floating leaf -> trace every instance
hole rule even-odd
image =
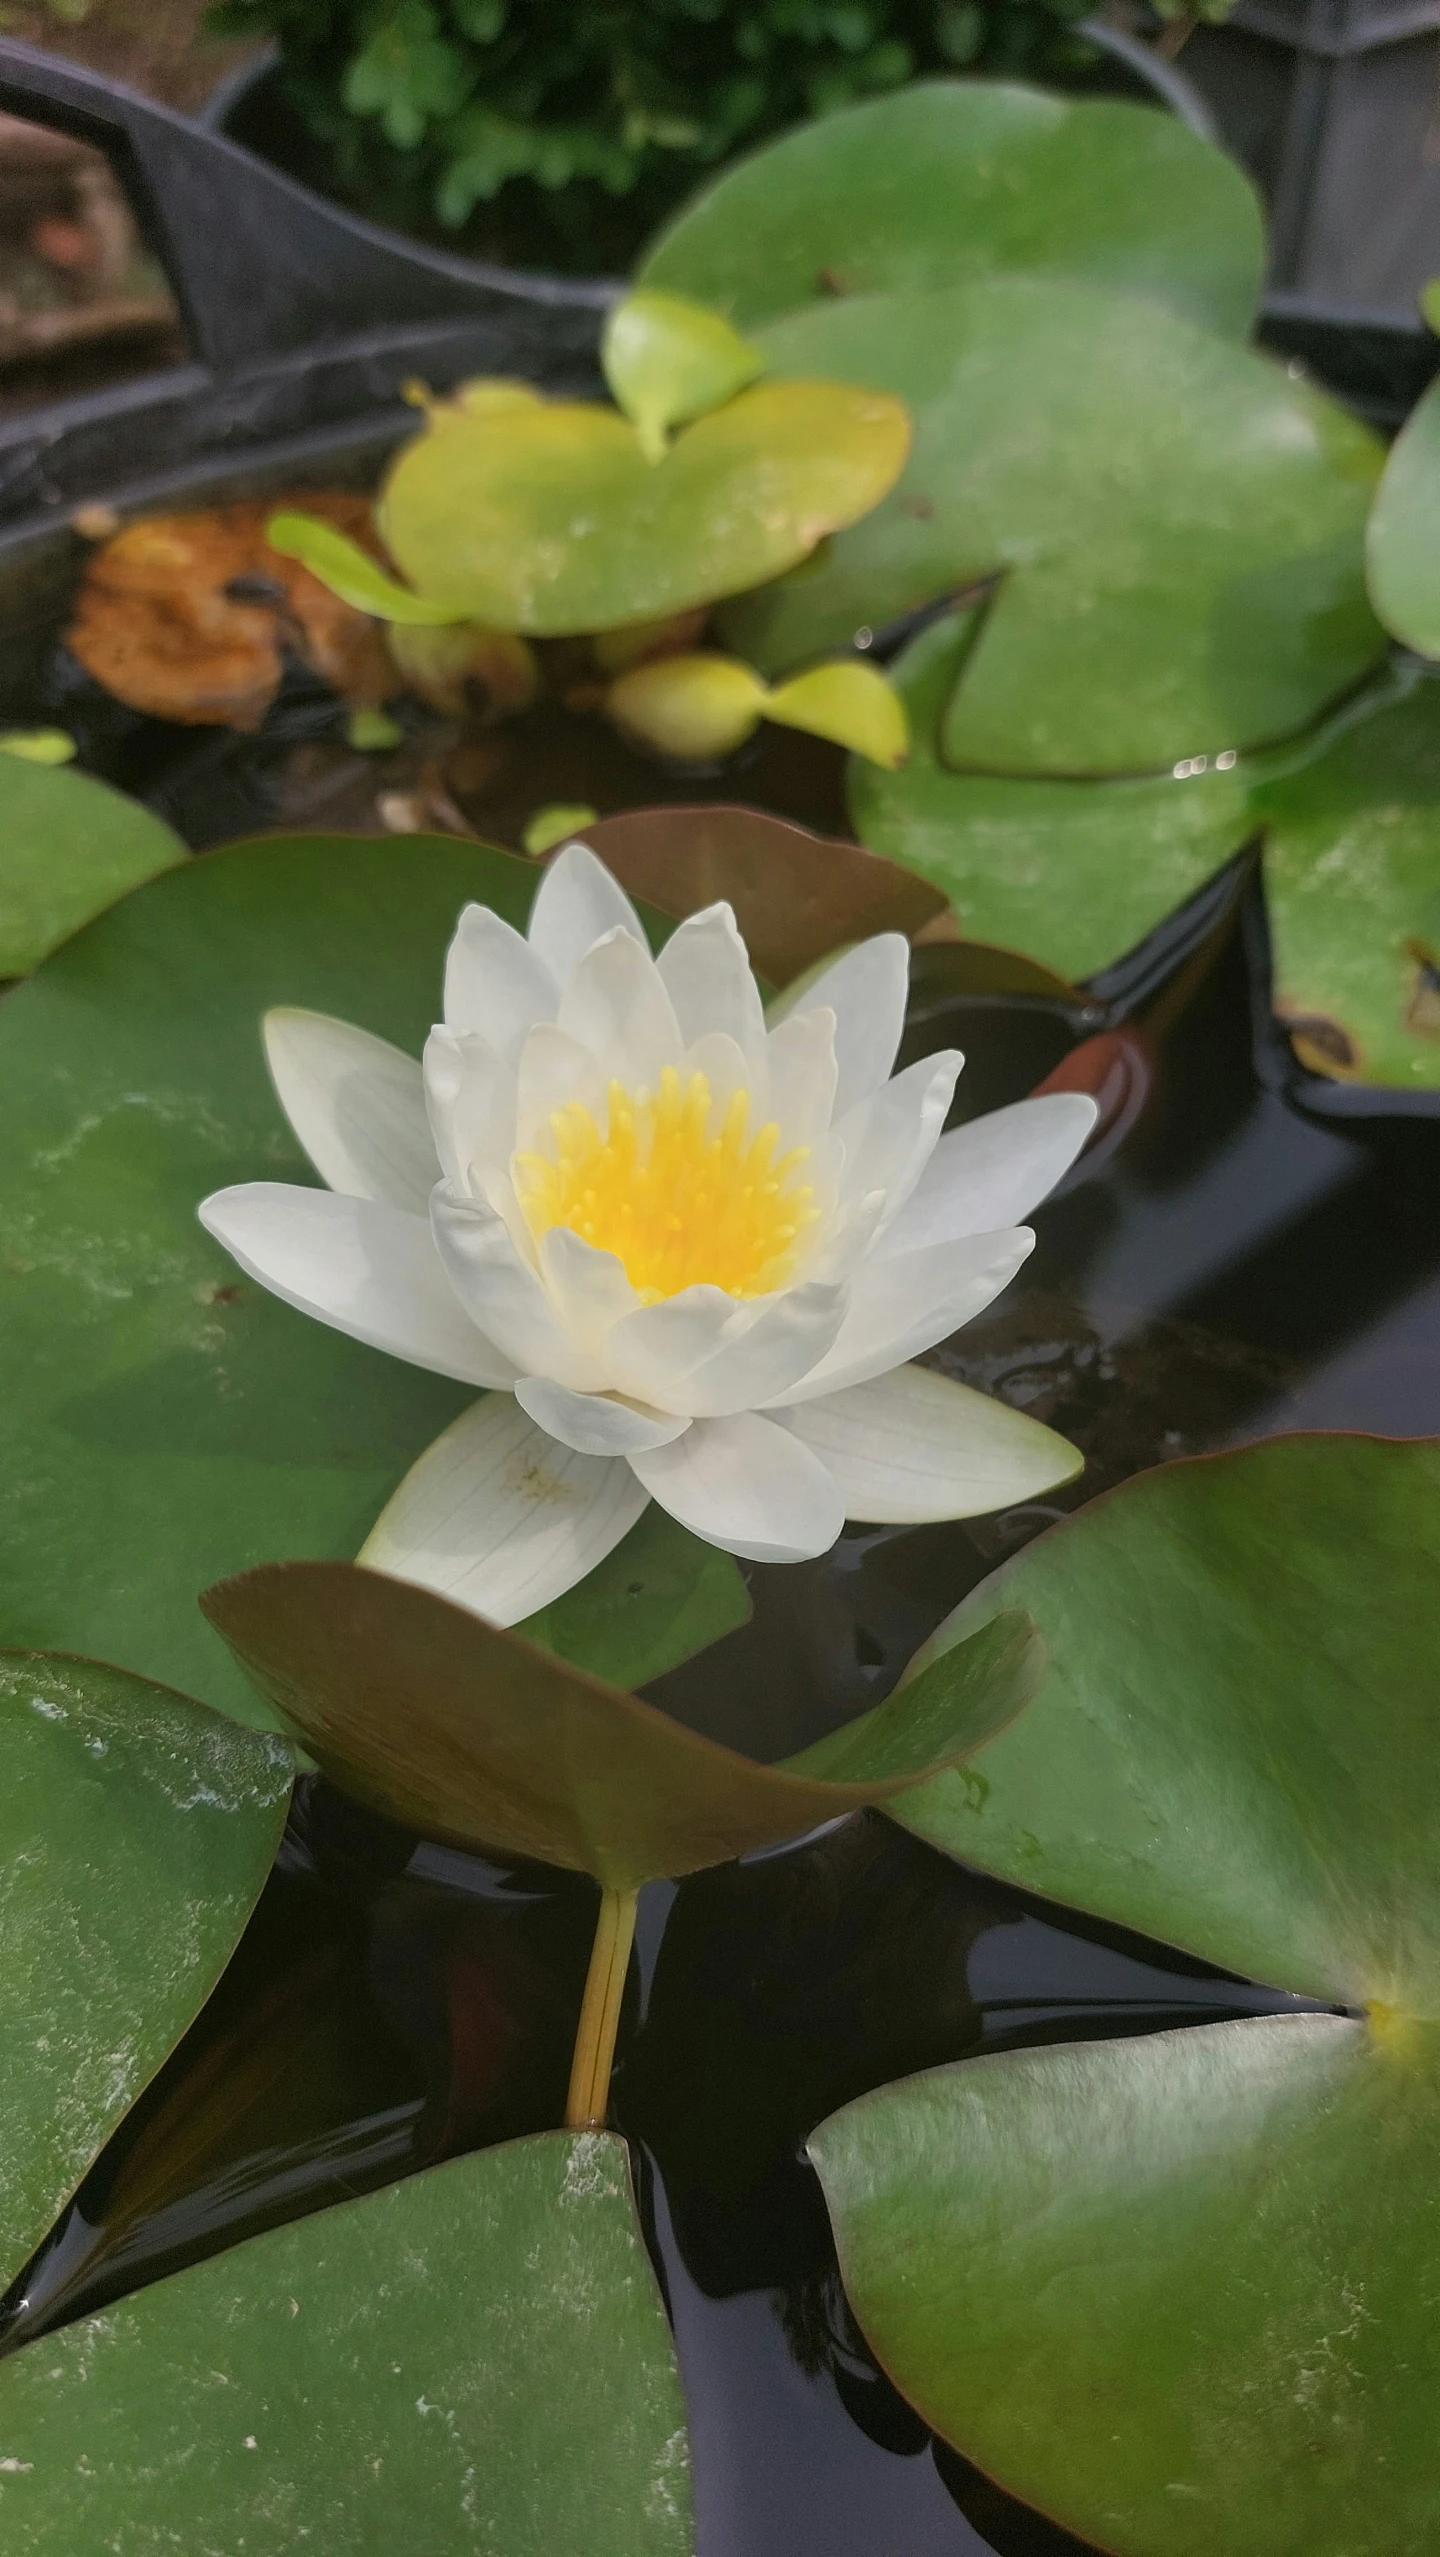
[[[686,206],[645,258],[640,280],[715,304],[748,329],[823,296],[943,286],[1000,274],[1047,272],[1148,293],[1229,334],[1245,336],[1259,295],[1264,259],[1263,223],[1254,191],[1233,161],[1154,109],[1106,100],[1066,101],[1013,83],[921,82],[804,125],[726,170]]]
[[[1300,729],[1379,657],[1382,640],[1364,593],[1361,535],[1382,448],[1346,412],[1272,363],[1143,300],[1044,280],[1010,279],[953,291],[880,295],[811,308],[764,332],[775,378],[822,373],[900,392],[915,416],[914,454],[893,492],[801,575],[746,596],[719,615],[721,641],[773,677],[949,590],[994,574],[1001,580],[975,634],[942,728],[946,763],[1004,773],[1083,775],[1137,771],[1244,748]]]
[[[625,296],[608,314],[602,336],[601,359],[606,381],[621,410],[634,423],[646,460],[658,463],[667,448],[669,430],[723,404],[763,371],[764,357],[719,313],[667,292],[640,290]]]
[[[891,1798],[924,1770],[969,1756],[1019,1711],[1040,1675],[1029,1625],[1011,1617],[974,1648],[957,1650],[892,1700],[780,1766],[761,1766],[693,1733],[644,1701],[604,1684],[426,1589],[345,1563],[267,1565],[208,1591],[202,1604],[243,1668],[335,1782],[362,1802],[430,1835],[590,1872],[608,1891],[629,1892],[648,1879],[681,1875],[796,1835],[828,1818]]]
[[[515,1629],[525,1638],[593,1676],[627,1690],[643,1686],[749,1620],[752,1602],[735,1558],[701,1541],[652,1502],[614,1550],[578,1584]]]
[[[346,742],[355,752],[370,753],[390,752],[403,741],[404,731],[397,721],[381,709],[361,707],[351,712],[346,724]]]
[[[967,640],[967,617],[950,617],[914,639],[894,670],[895,687],[909,714],[913,742],[908,762],[893,774],[857,760],[848,776],[849,805],[857,830],[874,851],[921,874],[950,900],[964,934],[1024,950],[1071,981],[1095,973],[1138,942],[1239,848],[1252,828],[1245,764],[1118,781],[1031,780],[951,773],[939,758],[937,729]]]
[[[283,1742],[238,1728],[175,1694],[96,1663],[57,1656],[5,1653],[0,1658],[0,2029],[7,2060],[0,2102],[0,2291],[20,2271],[118,2122],[188,2027],[230,1957],[271,1867],[288,1804],[294,1761]]]
[[[767,707],[768,687],[753,669],[738,660],[711,651],[651,658],[615,678],[604,697],[606,714],[625,736],[664,756],[700,763],[719,760],[735,751],[753,733]]]
[[[122,902],[0,1003],[0,1640],[104,1657],[253,1718],[259,1709],[194,1604],[210,1581],[269,1555],[355,1553],[408,1467],[472,1398],[468,1389],[376,1353],[300,1316],[246,1281],[197,1223],[197,1202],[231,1181],[314,1178],[277,1108],[258,1032],[266,1008],[292,1004],[359,1023],[418,1057],[434,1017],[447,946],[462,905],[475,898],[523,926],[538,880],[531,862],[451,838],[269,839],[186,862]],[[14,764],[20,785],[92,793],[94,785]]]
[[[597,811],[589,805],[557,803],[547,803],[535,811],[526,823],[521,836],[522,849],[533,858],[539,858],[571,839],[597,819]]]
[[[485,415],[454,412],[402,451],[390,472],[379,511],[386,544],[412,586],[456,617],[535,635],[572,634],[666,616],[773,578],[805,557],[825,535],[865,514],[896,480],[908,449],[909,425],[902,403],[880,391],[827,382],[794,380],[756,385],[680,432],[661,462],[647,463],[633,427],[599,404],[549,403]]]
[[[1259,1979],[1365,2012],[1366,2019],[1292,2016],[1113,2044],[1012,2055],[888,2090],[829,2123],[815,2139],[852,2299],[883,2361],[931,2420],[1001,2483],[1126,2557],[1298,2557],[1322,2544],[1369,2557],[1428,2544],[1440,2519],[1428,2367],[1440,2247],[1433,2160],[1440,2129],[1440,1797],[1434,1749],[1440,1662],[1428,1637],[1440,1564],[1440,1444],[1303,1436],[1161,1469],[1084,1508],[975,1591],[920,1662],[1019,1602],[1048,1637],[1051,1665],[1037,1703],[991,1750],[968,1788],[945,1776],[908,1798],[900,1815],[922,1835],[980,1867]]]
[[[68,731],[57,728],[0,731],[0,751],[43,766],[63,766],[75,760],[78,750],[75,738]]]
[[[376,618],[402,626],[444,625],[460,617],[402,586],[386,574],[375,558],[331,523],[297,510],[273,513],[264,528],[269,546],[284,557],[296,559],[346,604]]]
[[[807,669],[767,692],[764,718],[828,739],[847,748],[871,764],[893,770],[905,761],[909,748],[908,720],[901,700],[879,667],[853,659],[842,659]]]
[[[1367,532],[1367,561],[1371,601],[1380,619],[1393,634],[1424,656],[1440,659],[1440,382],[1431,382],[1392,447],[1374,503]]]
[[[56,947],[127,891],[185,859],[185,847],[169,828],[141,805],[89,777],[7,754],[0,764],[0,979],[28,974]]]
[[[756,969],[773,984],[783,985],[842,945],[886,930],[913,936],[945,910],[943,898],[905,870],[852,843],[828,840],[762,811],[719,803],[626,811],[580,827],[579,832],[632,894],[682,917],[723,899],[732,904]]]
[[[623,2143],[598,2132],[532,2137],[463,2159],[256,2238],[13,2354],[0,2365],[0,2530],[19,2557],[73,2557],[81,2547],[242,2549],[248,2557],[289,2557],[298,2546],[424,2557],[503,2549],[505,2557],[687,2557],[693,2546],[684,2404],[666,2322],[634,2211]]]

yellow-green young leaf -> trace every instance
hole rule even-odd
[[[1440,658],[1440,383],[1431,383],[1391,449],[1367,526],[1366,555],[1370,599],[1383,624],[1399,639],[1425,657]]]
[[[867,514],[899,477],[909,446],[909,417],[902,400],[866,387],[798,379],[754,385],[680,432],[660,462],[647,463],[632,425],[608,407],[582,403],[512,404],[485,416],[452,410],[401,452],[391,470],[378,511],[386,547],[419,594],[436,600],[431,618],[465,619],[534,636],[576,635],[670,615],[770,580],[808,556],[825,535]]]
[[[362,611],[389,622],[428,625],[450,623],[458,616],[395,583],[364,550],[334,526],[301,512],[281,512],[269,520],[265,535],[274,551],[296,559],[343,601]]]
[[[351,710],[346,725],[346,741],[353,750],[364,753],[380,753],[390,751],[402,742],[404,732],[399,723],[382,709],[362,705]]]
[[[633,421],[646,459],[657,463],[665,453],[669,429],[722,405],[764,370],[764,356],[719,314],[698,303],[663,291],[641,290],[626,296],[609,314],[602,339],[601,360],[607,382],[620,408]]]
[[[1419,297],[1421,311],[1428,325],[1435,333],[1440,334],[1440,277],[1432,279],[1423,289]]]
[[[523,830],[521,840],[524,851],[535,859],[540,857],[597,820],[598,812],[591,806],[548,803],[532,813]]]
[[[57,727],[25,731],[19,730],[0,732],[0,751],[45,766],[62,766],[74,760],[78,751],[75,739],[66,731]]]
[[[766,696],[764,714],[767,719],[826,738],[889,770],[906,761],[910,742],[907,716],[901,699],[879,668],[852,658],[814,667],[778,686]]]
[[[474,707],[477,687],[490,714],[498,718],[525,710],[533,700],[539,685],[539,666],[529,643],[513,634],[485,629],[469,621],[437,627],[391,625],[386,635],[389,654],[409,689],[429,706],[454,717]]]
[[[699,763],[719,759],[743,745],[768,709],[767,687],[751,667],[719,653],[699,652],[647,661],[620,676],[608,689],[605,705],[608,717],[628,738],[666,756]]]

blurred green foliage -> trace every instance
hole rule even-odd
[[[278,38],[283,155],[318,182],[404,229],[465,237],[498,253],[578,267],[618,266],[711,167],[796,122],[896,87],[918,74],[969,71],[1068,80],[1096,57],[1073,27],[1091,0],[587,0],[221,0],[207,21],[216,34]]]

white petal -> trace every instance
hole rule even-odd
[[[580,842],[567,843],[548,863],[529,917],[528,938],[531,947],[560,988],[594,944],[618,925],[643,944],[646,937],[631,902],[592,851]]]
[[[567,1447],[589,1455],[616,1456],[671,1443],[691,1425],[687,1416],[672,1416],[611,1396],[575,1394],[548,1378],[521,1378],[515,1388],[515,1400],[551,1436]]]
[[[733,1039],[747,1061],[750,1082],[756,1080],[765,1051],[766,1035],[761,999],[731,906],[721,902],[683,921],[660,953],[656,966],[672,1002],[683,1042],[690,1044],[710,1032],[723,1032]]]
[[[607,1083],[613,1068],[603,1067],[588,1048],[559,1027],[540,1024],[526,1037],[518,1062],[514,1141],[519,1151],[553,1151],[551,1121],[554,1114],[572,1104],[584,1106],[602,1129],[608,1124]]]
[[[1029,1499],[1075,1476],[1084,1461],[1066,1440],[1008,1405],[921,1367],[903,1365],[862,1384],[801,1404],[789,1417],[789,1426],[822,1460],[840,1485],[847,1517],[882,1524],[910,1524],[983,1515]]]
[[[445,1275],[426,1219],[375,1203],[283,1184],[253,1183],[214,1193],[201,1204],[199,1219],[246,1273],[295,1309],[409,1363],[477,1385],[510,1385],[516,1369],[469,1317]]]
[[[428,1587],[502,1625],[518,1623],[583,1579],[621,1540],[646,1506],[646,1495],[624,1460],[578,1454],[560,1446],[507,1396],[488,1396],[454,1423],[412,1467],[377,1522],[357,1559],[369,1568]]]
[[[852,1281],[851,1309],[831,1351],[808,1376],[773,1399],[777,1406],[788,1406],[865,1381],[922,1354],[972,1319],[1007,1285],[1034,1246],[1033,1232],[1023,1228],[963,1238],[891,1258],[876,1255],[862,1265]]]
[[[559,1029],[589,1049],[607,1078],[616,1076],[628,1088],[655,1088],[665,1065],[678,1065],[684,1046],[670,999],[647,948],[619,928],[598,943],[577,966],[562,991],[558,1017]]]
[[[807,1009],[788,1018],[769,1034],[767,1045],[769,1076],[767,1114],[779,1123],[786,1146],[817,1143],[830,1127],[837,1081],[834,1014],[827,1008]]]
[[[890,1075],[902,1033],[909,986],[910,947],[902,934],[886,932],[857,945],[804,987],[804,1007],[828,1006],[835,1012],[838,1086],[834,1108],[837,1119],[885,1082]]]
[[[431,1227],[441,1263],[461,1304],[513,1364],[513,1372],[550,1374],[579,1391],[602,1390],[610,1381],[607,1373],[573,1343],[558,1317],[541,1280],[520,1256],[505,1220],[487,1204],[438,1186],[431,1200]]]
[[[554,1019],[560,992],[554,976],[529,942],[486,906],[474,903],[464,908],[447,955],[444,984],[444,1023],[457,1033],[482,1035],[499,1055],[507,1055],[536,1022]]]
[[[848,1207],[883,1189],[886,1203],[881,1222],[881,1231],[908,1201],[936,1147],[963,1062],[958,1051],[943,1051],[921,1060],[878,1089],[835,1124],[834,1133],[844,1150],[842,1200]]]
[[[765,1121],[766,1109],[762,1106],[766,1084],[763,1048],[758,1063],[759,1080],[758,1085],[754,1060],[748,1060],[735,1040],[723,1032],[712,1032],[691,1043],[680,1058],[678,1069],[683,1082],[698,1072],[706,1078],[711,1094],[710,1132],[717,1135],[724,1123],[727,1107],[736,1091],[743,1090],[751,1095],[750,1127],[752,1132]]]
[[[544,1236],[539,1255],[541,1272],[562,1326],[575,1342],[598,1359],[605,1360],[605,1343],[614,1326],[636,1310],[641,1302],[618,1257],[593,1245],[570,1229],[557,1226]]]
[[[828,1552],[844,1526],[844,1505],[839,1489],[820,1460],[788,1429],[751,1411],[727,1418],[700,1421],[672,1445],[633,1455],[630,1461],[641,1483],[669,1513],[703,1539],[741,1557],[766,1562],[793,1562]]]
[[[1097,1106],[1089,1095],[1058,1093],[1020,1101],[941,1136],[907,1206],[884,1235],[886,1255],[969,1234],[994,1231],[1026,1217],[1047,1195],[1078,1154],[1095,1121]]]
[[[770,1403],[817,1364],[838,1336],[849,1302],[849,1290],[841,1285],[804,1284],[747,1305],[728,1300],[730,1315],[716,1323],[718,1308],[695,1306],[684,1316],[666,1321],[681,1298],[641,1310],[612,1334],[606,1352],[617,1380],[658,1407],[708,1417],[735,1413]],[[683,1362],[707,1328],[712,1336],[702,1355]]]
[[[438,1165],[426,1114],[420,1067],[415,1060],[384,1040],[343,1021],[299,1008],[279,1007],[264,1014],[262,1032],[269,1072],[285,1114],[314,1166],[332,1190],[351,1196],[382,1202],[424,1215]]]
[[[479,1187],[496,1158],[507,1159],[513,1142],[515,1076],[482,1036],[457,1034],[444,1026],[431,1030],[423,1060],[425,1102],[434,1144],[444,1178],[459,1188]]]

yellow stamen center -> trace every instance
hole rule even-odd
[[[696,1283],[709,1283],[743,1299],[770,1292],[793,1278],[806,1234],[819,1215],[812,1188],[795,1179],[810,1150],[799,1146],[776,1159],[781,1130],[771,1121],[751,1134],[749,1091],[734,1091],[714,1134],[712,1096],[706,1076],[665,1068],[656,1094],[610,1082],[604,1130],[586,1106],[574,1102],[551,1114],[553,1152],[518,1154],[513,1168],[522,1209],[537,1244],[553,1226],[567,1226],[586,1241],[617,1256],[644,1303],[654,1303]]]

